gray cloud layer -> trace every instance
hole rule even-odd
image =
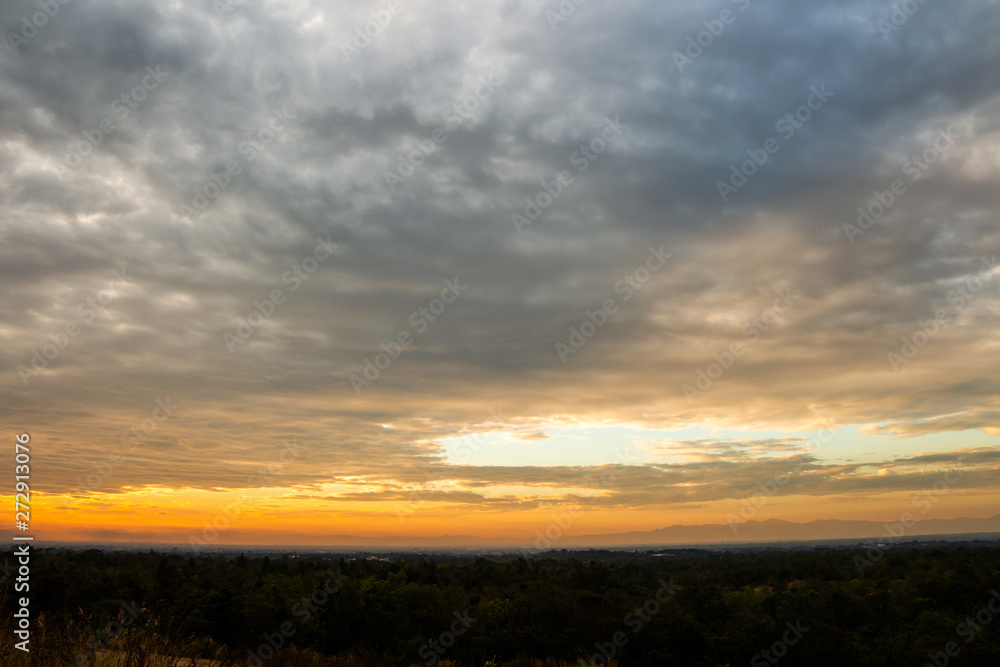
[[[108,488],[166,485],[206,488],[240,486],[255,463],[270,461],[285,440],[304,442],[311,453],[293,481],[312,485],[352,476],[401,484],[420,478],[439,460],[435,440],[487,421],[487,408],[500,404],[516,424],[537,418],[610,419],[661,426],[695,423],[797,427],[823,419],[839,424],[877,424],[897,435],[998,426],[1000,281],[969,282],[1000,247],[996,212],[1000,209],[1000,7],[997,2],[929,3],[884,38],[878,21],[891,19],[888,2],[822,4],[781,1],[584,3],[553,31],[546,14],[557,2],[408,2],[348,63],[342,47],[383,3],[246,3],[220,16],[211,3],[74,2],[64,6],[18,51],[0,55],[2,262],[3,404],[10,426],[48,437],[52,453],[41,459],[50,490],[63,490],[153,413],[155,399],[169,397],[179,405]],[[694,499],[719,498],[719,487],[751,481],[691,464],[683,470],[637,470],[629,502],[655,502],[665,484],[699,475],[717,485]],[[453,468],[462,483],[565,483],[560,474],[522,469]],[[609,298],[619,311],[563,365],[555,347]],[[681,389],[735,341],[747,350],[709,390],[689,402]],[[907,189],[870,230],[850,241],[843,228],[898,178]],[[716,184],[773,136],[781,148],[723,203]],[[403,331],[413,337],[398,358],[358,397],[350,379]],[[548,209],[519,235],[511,219],[565,169],[575,177]],[[950,317],[918,355],[895,373],[886,358],[941,309]],[[384,175],[444,125],[448,140],[392,192]],[[286,299],[247,340],[228,349],[224,338],[277,288]],[[674,56],[727,7],[735,20],[680,72]],[[661,245],[673,255],[630,300],[615,286]],[[629,128],[581,173],[570,159],[617,117]],[[188,217],[180,212],[231,161],[241,169],[202,213]],[[822,85],[833,94],[788,138],[776,125]],[[903,169],[949,126],[955,140],[915,181]],[[796,296],[782,316],[751,340],[744,324],[771,307],[782,288]],[[38,374],[20,371],[73,321],[80,331]],[[117,124],[76,168],[60,166],[105,117]],[[468,288],[434,321],[420,313],[455,279]],[[315,252],[318,237],[338,247],[305,281],[291,273]],[[5,30],[15,33],[38,6],[22,1],[3,4]],[[123,267],[129,277],[100,312],[78,306],[101,293]],[[168,74],[136,102],[150,67]],[[501,70],[506,79],[485,94],[479,79]],[[445,120],[458,103],[467,114],[457,128]],[[864,480],[859,485],[905,485],[905,478]],[[817,492],[831,493],[854,484],[845,479]],[[983,473],[983,487],[997,487],[993,472]],[[961,307],[953,295],[969,285]]]

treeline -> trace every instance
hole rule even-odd
[[[856,559],[864,550],[832,549],[735,553],[677,550],[662,553],[552,552],[534,557],[480,558],[401,556],[387,560],[345,557],[296,556],[250,557],[42,549],[32,554],[30,592],[33,631],[30,655],[14,650],[12,630],[0,637],[0,661],[10,665],[161,665],[163,656],[198,658],[206,665],[266,665],[270,667],[340,665],[550,666],[601,663],[642,666],[808,665],[917,666],[946,658],[947,664],[977,666],[1000,662],[1000,543],[917,548],[897,545],[860,574]],[[15,606],[14,576],[5,577],[0,608],[9,619]],[[14,572],[9,550],[4,556]]]

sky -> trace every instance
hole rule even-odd
[[[0,408],[7,437],[30,434],[32,525],[46,540],[333,545],[344,534],[377,541],[447,535],[527,541],[563,516],[567,536],[744,520],[897,519],[933,491],[917,519],[996,516],[1000,486],[1000,226],[1000,2],[893,4],[884,0],[813,3],[757,0],[584,2],[547,0],[292,2],[207,0],[70,2],[51,6],[15,0],[0,8],[6,41],[0,49]]]

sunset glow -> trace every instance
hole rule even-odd
[[[742,539],[739,522],[792,521],[773,538],[794,540],[818,520],[891,522],[910,511],[921,521],[988,519],[1000,513],[1000,225],[1000,139],[994,6],[954,12],[928,2],[904,25],[885,28],[889,7],[865,1],[841,6],[724,0],[717,8],[694,2],[574,3],[566,15],[551,2],[402,2],[394,13],[370,2],[152,3],[73,3],[1,62],[2,406],[8,433],[31,435],[32,523],[41,542],[164,542],[204,550],[229,545],[531,545],[555,523],[562,545],[610,534],[714,524],[726,539]]]

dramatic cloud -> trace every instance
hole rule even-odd
[[[2,291],[0,322],[3,405],[10,428],[30,432],[36,445],[34,483],[45,494],[113,498],[145,489],[238,490],[291,441],[304,448],[276,483],[297,498],[334,503],[399,503],[424,486],[424,501],[514,512],[597,493],[606,507],[663,510],[662,524],[684,520],[670,508],[742,497],[781,467],[809,461],[784,492],[807,495],[874,495],[922,488],[962,456],[964,490],[996,501],[1000,415],[1000,283],[996,260],[1000,244],[1000,2],[924,3],[910,16],[879,0],[820,5],[782,0],[602,3],[512,0],[457,2],[72,2],[40,21],[38,3],[19,0],[0,9],[7,43],[0,58]],[[560,430],[575,424],[706,431],[652,443],[618,472],[613,491],[593,482],[610,463],[530,466],[512,452],[560,447]],[[462,436],[476,447],[492,433],[515,443],[506,465],[464,465],[444,444]],[[865,458],[841,442],[808,455],[808,433],[827,427],[883,450]],[[96,486],[85,481],[117,451],[122,455]],[[712,428],[743,431],[743,438],[711,435]]]

